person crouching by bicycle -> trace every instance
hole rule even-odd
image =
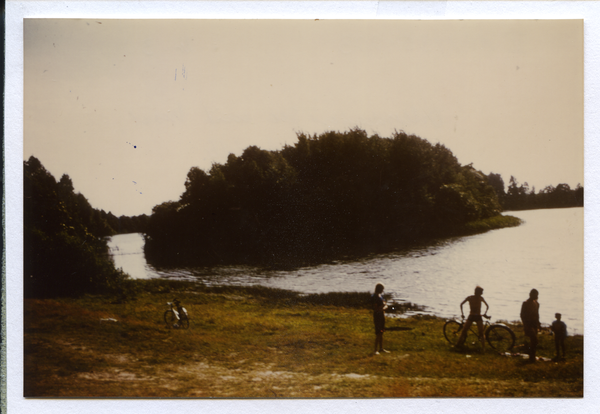
[[[384,290],[384,284],[378,283],[375,288],[374,294],[371,296],[373,307],[373,317],[375,328],[375,334],[376,334],[374,355],[379,355],[380,352],[387,353],[391,352],[383,349],[383,335],[385,328],[385,316],[384,312],[387,307],[387,305],[382,295]]]
[[[477,323],[479,339],[482,345],[482,351],[485,346],[484,330],[483,321],[481,313],[481,306],[482,302],[486,305],[486,309],[483,315],[486,316],[489,306],[482,296],[483,290],[480,286],[477,286],[474,291],[474,295],[468,296],[460,305],[462,318],[464,319],[463,305],[467,302],[469,302],[470,310],[469,316],[463,328],[460,336],[457,342],[456,346],[461,348],[464,343],[469,330],[472,324],[475,322]]]

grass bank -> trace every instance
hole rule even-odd
[[[479,233],[487,231],[492,230],[510,227],[514,227],[518,226],[522,224],[522,220],[516,217],[508,215],[502,215],[500,216],[496,216],[488,219],[471,222],[466,224],[466,231],[475,233]]]
[[[388,319],[388,326],[404,326],[412,330],[385,333],[385,345],[391,354],[372,355],[374,338],[370,311],[363,305],[368,293],[315,295],[302,296],[293,292],[260,288],[209,288],[196,284],[151,281],[139,283],[140,292],[136,299],[120,303],[101,297],[86,297],[78,299],[25,300],[25,395],[31,397],[99,397],[286,398],[449,397],[583,397],[583,336],[568,337],[566,361],[529,364],[517,357],[502,357],[487,349],[483,352],[472,346],[461,352],[453,350],[442,335],[443,319],[427,316],[417,316],[406,319]],[[177,296],[191,314],[191,324],[188,330],[167,329],[162,319],[166,304]],[[539,356],[552,357],[554,350],[551,336],[541,334]],[[524,343],[520,328],[514,326],[518,344]]]

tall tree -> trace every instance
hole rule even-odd
[[[68,175],[63,175],[58,183],[37,158],[31,156],[24,164],[24,288],[26,297],[55,296],[71,296],[86,293],[114,293],[123,292],[126,275],[116,270],[108,255],[106,242],[102,238],[106,229],[98,233],[93,226],[93,216],[99,212],[91,208],[83,195],[73,193],[73,184]]]

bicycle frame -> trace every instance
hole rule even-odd
[[[174,313],[177,319],[177,320],[181,320],[180,319],[179,313],[176,306],[173,305],[175,304],[171,302],[167,302],[167,306],[168,304],[170,306],[170,310]]]
[[[484,319],[483,321],[484,333],[484,334],[487,338],[487,333],[491,327],[498,326],[502,326],[507,328],[508,329],[512,330],[509,326],[503,323],[499,322],[490,322],[491,316],[486,317],[485,315],[482,315]],[[466,318],[463,318],[462,321],[456,321],[461,324],[461,328],[465,325],[466,321]],[[473,323],[470,329],[474,329],[472,328],[477,324]]]
[[[492,348],[502,353],[510,350],[514,345],[515,337],[514,333],[510,327],[503,323],[490,323],[491,316],[482,315],[487,320],[483,320],[483,340],[487,341]],[[450,343],[455,344],[459,336],[466,335],[463,331],[466,323],[464,316],[460,322],[456,319],[447,320],[444,326],[444,335]],[[479,330],[472,324],[469,328],[469,332],[479,338]]]
[[[187,329],[189,326],[189,319],[187,310],[184,307],[180,306],[179,302],[167,302],[167,305],[169,305],[169,309],[165,311],[163,317],[167,327],[180,328]]]
[[[170,306],[170,310],[173,311],[177,319],[177,320],[181,320],[180,314],[181,314],[187,317],[188,315],[187,311],[184,307],[180,306],[176,306],[173,302],[167,302],[168,303],[166,304]]]

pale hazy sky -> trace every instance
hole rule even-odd
[[[24,160],[33,154],[57,178],[69,173],[76,190],[85,195],[93,206],[118,215],[150,214],[152,207],[165,201],[179,199],[190,167],[209,169],[212,163],[225,163],[229,153],[239,154],[251,144],[273,151],[296,142],[296,132],[321,133],[331,129],[343,131],[355,126],[388,137],[395,128],[447,146],[462,164],[470,164],[485,173],[500,173],[507,185],[511,175],[537,189],[565,182],[573,187],[583,182],[583,20],[415,21],[369,20],[342,21],[338,20],[87,20],[31,19],[24,23]]]

